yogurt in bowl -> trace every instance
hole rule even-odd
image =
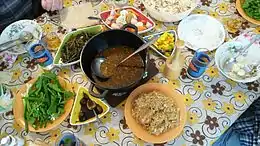
[[[238,41],[232,41],[224,44],[219,47],[216,52],[215,57],[215,61],[218,68],[221,73],[228,78],[229,78],[237,82],[247,83],[248,82],[252,82],[260,78],[260,71],[255,70],[255,73],[253,70],[249,72],[245,70],[249,70],[245,68],[251,64],[254,64],[255,62],[259,62],[259,58],[258,60],[253,56],[251,54],[252,51],[257,52],[253,50],[258,47],[254,45],[251,46],[253,47],[248,48],[248,52],[247,55],[240,55],[240,56],[236,58],[236,60],[231,66],[229,70],[226,69],[227,63],[230,59],[237,55],[237,51],[238,51],[246,46],[243,45],[245,44]],[[254,60],[256,61],[251,61]]]

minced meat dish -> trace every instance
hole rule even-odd
[[[144,93],[140,95],[133,101],[132,106],[133,107],[132,111],[132,115],[136,121],[140,124],[151,134],[155,135],[159,135],[166,132],[170,129],[174,128],[178,126],[179,118],[179,110],[173,97],[169,97],[159,92],[155,91],[147,93]]]

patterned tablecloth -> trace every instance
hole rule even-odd
[[[189,79],[186,75],[186,69],[192,56],[187,49],[184,54],[187,54],[185,66],[178,80],[174,81],[169,81],[160,74],[151,79],[150,82],[160,82],[165,84],[169,84],[175,89],[185,95],[185,101],[187,108],[187,122],[181,135],[175,139],[167,143],[169,145],[183,146],[198,145],[211,145],[250,105],[260,94],[259,81],[246,84],[237,83],[230,80],[221,75],[213,61],[201,79],[195,80]],[[111,108],[110,112],[102,118],[104,125],[98,125],[95,123],[79,126],[73,126],[69,124],[69,119],[65,120],[58,128],[46,133],[27,133],[15,123],[12,111],[5,113],[0,116],[0,127],[1,135],[9,134],[18,135],[25,138],[29,144],[36,141],[43,141],[49,145],[63,132],[69,131],[74,133],[89,146],[94,145],[105,145],[109,146],[118,145],[126,146],[137,145],[151,145],[135,137],[126,124],[123,113],[124,103],[115,108]],[[193,13],[207,14],[219,19],[225,25],[227,32],[227,40],[240,34],[246,30],[250,30],[256,33],[260,33],[260,28],[253,25],[244,20],[238,13],[235,8],[235,0],[201,0],[197,9],[194,10]],[[38,75],[40,68],[35,61],[26,54],[19,56],[14,65],[10,67],[4,64],[0,64],[0,71],[5,71],[9,72],[13,79],[7,84],[15,93],[19,87]],[[78,86],[83,86],[88,87],[88,81],[81,71],[79,65],[73,65],[73,66],[62,68],[55,67],[52,71],[65,78],[69,79],[73,85],[74,90],[77,91]],[[58,14],[55,12],[42,15],[35,20],[41,25],[45,33],[54,32],[62,39],[69,30],[53,24],[50,18],[55,18]],[[163,23],[156,21],[156,28],[149,33],[170,29],[176,30],[178,23]],[[95,8],[95,14],[108,9],[112,6],[111,1],[104,0],[103,3],[97,2],[91,2]],[[143,4],[138,0],[128,0],[129,4],[141,10],[146,14]],[[75,0],[64,0],[64,6],[67,7],[80,4],[86,2]],[[162,67],[165,61],[162,58],[154,57],[158,69]]]

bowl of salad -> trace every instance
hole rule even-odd
[[[156,53],[166,59],[167,58],[173,54],[175,49],[175,45],[177,38],[176,32],[173,30],[167,30],[169,31],[165,31],[154,34],[147,36],[146,35],[143,39],[147,42],[154,37],[159,36],[161,36],[158,39],[151,47]]]
[[[236,0],[236,7],[241,16],[248,21],[254,24],[259,25],[260,25],[260,0]]]

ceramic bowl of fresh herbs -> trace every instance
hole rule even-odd
[[[74,95],[71,84],[66,80],[58,76],[53,73],[46,72],[42,74],[37,78],[33,79],[29,82],[21,87],[15,97],[13,108],[14,116],[16,121],[19,126],[25,128],[26,131],[37,132],[43,132],[48,131],[54,128],[64,121],[70,113],[74,100]]]
[[[80,55],[81,51],[90,38],[91,38],[95,35],[103,31],[103,29],[102,25],[95,25],[97,26],[92,26],[80,29],[78,29],[67,34],[65,36],[59,47],[59,48],[54,58],[54,63],[53,61],[54,66],[58,66],[60,67],[65,66],[69,66],[74,64],[79,63]]]

